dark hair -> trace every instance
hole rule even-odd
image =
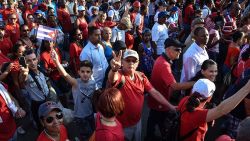
[[[123,98],[120,91],[118,89],[114,88],[108,88],[100,95],[97,108],[98,108],[98,112],[99,110],[103,116],[109,118],[122,114],[123,111],[125,106],[124,103]]]
[[[77,33],[76,35],[77,30],[78,30],[82,31],[78,28],[74,28],[70,33],[70,35],[72,38],[71,37],[71,42],[76,42],[76,37]]]
[[[35,53],[34,49],[27,49],[26,51],[25,49],[24,56],[29,55],[34,53],[35,55]]]
[[[94,31],[99,29],[99,28],[95,26],[91,26],[89,27],[88,28],[88,35],[92,35],[94,32]]]
[[[48,48],[45,46],[45,42],[50,42],[46,40],[42,40],[40,51],[40,53],[41,53],[45,52]]]
[[[217,65],[217,63],[211,59],[208,59],[204,61],[201,66],[201,70],[200,69],[200,71],[197,72],[195,76],[190,80],[192,81],[196,81],[202,78],[204,78],[203,73],[202,75],[201,71],[202,70],[207,70],[210,66],[215,65]]]
[[[188,99],[186,104],[186,108],[188,112],[192,112],[196,109],[194,108],[197,108],[200,104],[201,103],[207,100],[207,98],[202,97],[198,92],[194,92]]]
[[[84,60],[80,62],[80,68],[83,67],[87,67],[91,68],[92,71],[93,67],[93,64],[88,60]]]
[[[197,27],[193,30],[195,31],[193,32],[195,36],[198,36],[198,34],[201,30],[205,30],[207,28],[203,27]]]
[[[235,31],[237,32],[233,33],[232,38],[234,43],[235,42],[236,42],[243,37],[244,33],[240,31]]]
[[[20,32],[24,26],[27,26],[28,28],[30,27],[26,24],[22,24],[24,25],[21,25],[19,29],[20,29]]]
[[[12,52],[15,57],[15,55],[14,54],[18,52],[18,49],[24,45],[22,44],[15,44],[12,49]]]

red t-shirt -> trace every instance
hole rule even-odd
[[[238,79],[244,71],[250,68],[250,59],[249,59],[245,61],[241,60],[240,61],[237,65],[237,67],[235,68],[233,73],[235,77],[236,76]]]
[[[74,69],[76,73],[79,69],[80,67],[80,61],[79,57],[80,59],[80,54],[82,50],[82,47],[79,46],[75,43],[71,43],[70,46],[69,50],[70,58],[70,64]]]
[[[151,76],[151,83],[155,89],[161,93],[167,100],[169,100],[173,90],[170,86],[174,83],[176,83],[176,81],[172,73],[171,66],[169,62],[167,62],[163,56],[161,56],[157,58],[154,65]],[[158,102],[153,98],[150,95],[148,98],[148,102],[149,108],[159,111],[164,111],[168,110],[166,106],[164,106]]]
[[[224,63],[227,67],[231,68],[232,65],[230,61],[233,57],[234,61],[237,61],[238,57],[240,53],[240,48],[233,45],[233,43],[229,44],[229,45],[226,58]]]
[[[6,56],[13,51],[12,50],[13,45],[11,41],[7,38],[5,38],[1,41],[0,42],[0,49],[2,53]]]
[[[115,120],[117,125],[118,126],[107,126],[102,124],[100,118],[101,120],[101,116],[100,113],[97,113],[96,118],[96,122],[95,139],[97,141],[124,141],[124,136],[123,129],[121,123],[117,120]]]
[[[198,127],[199,127],[190,137],[184,140],[185,141],[204,141],[207,130],[208,129],[206,119],[208,111],[208,109],[199,108],[199,107],[194,110],[196,111],[189,113],[191,112],[186,111],[185,112],[186,108],[185,104],[189,97],[190,96],[184,97],[180,102],[178,106],[178,109],[180,109],[182,113],[181,120],[180,135],[183,136],[187,135],[189,132]]]
[[[60,7],[57,11],[58,19],[60,22],[62,26],[64,34],[65,33],[70,33],[72,29],[72,26],[70,17],[70,13],[61,8]]]
[[[81,30],[82,34],[83,40],[87,40],[88,38],[88,24],[85,19],[81,20],[83,19],[76,19],[78,20],[80,24],[79,25],[79,29]]]
[[[184,11],[185,13],[183,21],[183,23],[191,25],[193,18],[191,17],[194,17],[194,9],[192,4],[191,4],[187,6]]]
[[[20,37],[20,29],[18,28],[20,28],[19,24],[16,23],[15,25],[7,24],[5,28],[6,33],[6,37],[9,37],[13,45],[15,44]]]
[[[63,126],[65,125],[61,125],[60,128],[60,141],[64,141],[68,140],[68,138],[67,129]],[[39,138],[38,136],[37,141],[54,141],[48,137],[44,131],[39,135]]]
[[[134,44],[134,39],[133,35],[128,32],[126,32],[125,35],[125,43],[127,47],[127,49],[132,49]]]
[[[144,93],[145,91],[149,91],[153,88],[152,86],[145,75],[143,73],[139,72],[134,74],[134,80],[132,80],[131,81],[130,76],[125,76],[124,74],[125,79],[125,83],[120,90],[124,100],[125,106],[125,108],[122,115],[117,117],[118,120],[122,123],[123,127],[127,127],[135,125],[141,118],[142,109],[143,107],[144,97]],[[121,81],[122,72],[120,70],[119,73],[119,77],[114,86],[116,87]],[[141,77],[140,77],[138,73],[141,73]],[[143,81],[142,79],[143,77]]]
[[[11,14],[15,13],[16,15],[16,17],[18,17],[18,14],[17,14],[15,9],[7,8],[2,11],[3,19],[5,21],[9,20],[8,19],[8,16]],[[19,18],[17,18],[17,19],[18,19]]]
[[[50,55],[50,52],[49,51],[45,51],[41,54],[40,58],[42,62],[43,61],[44,62],[44,66],[46,70],[51,69],[52,69],[52,73],[51,71],[49,75],[50,77],[51,78],[53,79],[51,80],[59,80],[60,78],[60,74],[58,70],[57,69],[56,65]],[[61,56],[58,49],[57,48],[55,49],[59,57],[58,56],[60,63],[61,61]]]
[[[0,94],[0,141],[7,141],[14,135],[16,128],[15,120],[14,119],[11,112],[7,106],[5,101],[3,97]]]

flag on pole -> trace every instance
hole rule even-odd
[[[39,25],[37,32],[37,38],[39,39],[51,41],[56,41],[57,35],[57,29],[48,27],[47,26]]]

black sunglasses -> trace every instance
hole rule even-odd
[[[59,120],[63,118],[63,114],[60,112],[58,113],[57,113],[55,118],[53,117],[47,117],[45,120],[48,124],[52,123],[54,120],[55,119]]]
[[[179,52],[183,50],[180,48],[173,48],[173,50]]]

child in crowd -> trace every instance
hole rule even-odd
[[[93,72],[92,71],[93,66],[91,62],[86,60],[82,61],[80,64],[80,69],[77,74],[81,77],[76,79],[72,77],[68,74],[60,63],[58,57],[57,53],[53,50],[51,54],[51,56],[56,65],[57,68],[60,73],[65,79],[67,82],[71,84],[74,103],[74,122],[76,126],[75,134],[81,139],[79,140],[87,140],[91,135],[94,130],[94,124],[95,126],[94,120],[94,116],[93,112],[92,101],[91,101],[93,93],[97,88],[96,82],[95,81],[90,79]]]
[[[123,129],[121,124],[116,118],[116,116],[122,113],[124,109],[124,102],[121,94],[119,90],[115,88],[108,88],[100,95],[99,100],[97,106],[98,111],[99,111],[96,116],[96,124],[95,137],[95,141],[124,141],[124,136]]]
[[[139,69],[149,78],[150,78],[154,63],[154,49],[151,43],[151,33],[150,29],[147,28],[143,31],[142,36],[142,41],[143,39],[142,43],[139,46],[138,51],[140,59]]]

